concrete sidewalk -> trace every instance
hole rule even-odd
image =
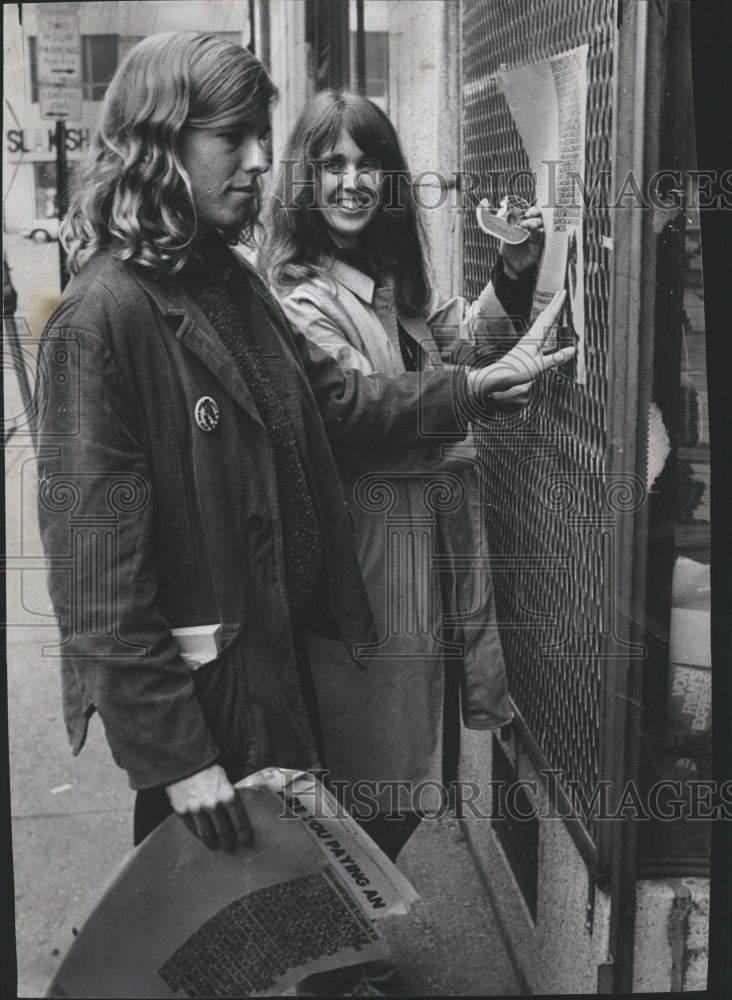
[[[91,891],[100,884],[131,847],[133,794],[123,772],[113,764],[98,717],[93,719],[87,744],[79,757],[73,759],[66,740],[62,716],[58,661],[42,651],[57,642],[36,518],[37,473],[30,443],[21,426],[6,444],[6,515],[9,729],[19,997],[42,997],[60,960],[51,953],[62,927]],[[400,867],[423,898],[405,918],[391,919],[385,930],[403,974],[407,996],[512,995],[521,991],[459,822],[447,818],[422,823],[400,857]],[[16,240],[13,279],[20,296],[19,313],[35,287],[51,288],[56,248],[25,246]],[[6,410],[20,426],[22,409],[15,371],[4,371]],[[49,274],[39,281],[38,265]]]
[[[131,817],[133,797],[123,772],[112,763],[98,719],[92,723],[89,741],[79,758],[72,758],[65,741],[56,663],[39,655],[40,645],[50,639],[46,630],[37,629],[18,637],[9,648],[9,685],[13,847],[15,878],[19,997],[42,997],[59,960],[51,953],[63,924],[131,847]],[[408,996],[509,995],[521,992],[459,822],[448,818],[423,822],[401,855],[400,868],[423,897],[406,918],[391,919],[384,929],[403,974]]]

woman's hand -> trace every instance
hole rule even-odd
[[[514,224],[530,232],[529,238],[522,243],[511,245],[502,243],[499,251],[504,263],[504,268],[509,278],[515,279],[528,270],[534,267],[540,259],[543,250],[544,232],[543,222],[540,208],[532,206],[526,209],[521,219]],[[507,212],[513,211],[507,208]]]
[[[218,850],[220,846],[228,853],[235,851],[238,842],[247,848],[253,844],[253,832],[243,803],[220,765],[215,764],[191,776],[166,786],[166,791],[174,810],[181,818],[193,835],[199,837],[209,849]]]
[[[566,292],[562,290],[557,292],[550,303],[537,318],[530,329],[507,354],[497,362],[484,368],[468,370],[468,389],[478,407],[494,409],[519,408],[512,405],[524,396],[528,397],[528,391],[533,381],[545,372],[565,363],[573,358],[576,350],[574,346],[563,347],[549,354],[543,354],[544,343],[551,329],[555,326],[563,308]],[[505,406],[501,406],[501,398],[493,394],[504,394]],[[510,394],[506,391],[519,390]]]
[[[494,406],[497,412],[506,413],[513,413],[518,412],[526,406],[529,400],[532,384],[528,382],[504,391],[499,391],[492,394]]]

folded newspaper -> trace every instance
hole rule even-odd
[[[229,854],[207,850],[173,815],[126,857],[88,907],[84,920],[67,929],[66,950],[46,996],[53,997],[143,998],[280,996],[306,975],[388,956],[388,948],[375,923],[381,917],[405,913],[418,896],[409,883],[312,774],[268,768],[237,784],[255,833],[254,847]]]

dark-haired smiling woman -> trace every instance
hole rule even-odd
[[[467,727],[488,731],[510,722],[511,712],[485,548],[479,469],[472,445],[410,449],[381,440],[376,427],[369,443],[354,450],[346,442],[336,445],[337,470],[353,517],[359,562],[376,619],[380,641],[367,671],[358,671],[339,642],[310,635],[308,649],[322,724],[326,767],[355,815],[368,816],[365,828],[393,860],[418,824],[420,811],[438,803],[425,792],[455,778],[461,715]],[[326,91],[315,96],[305,107],[289,138],[267,220],[267,235],[260,259],[267,266],[270,283],[293,326],[338,362],[343,371],[391,376],[438,370],[491,335],[514,341],[528,317],[544,237],[539,209],[528,209],[521,224],[530,236],[520,247],[504,252],[478,302],[443,298],[430,285],[416,200],[397,135],[387,116],[368,99],[345,92]],[[525,406],[534,372],[528,367],[509,389],[493,393],[493,409],[508,413]],[[320,994],[348,987],[345,971],[340,984],[332,973],[302,986]],[[394,970],[364,970],[372,988],[396,987]],[[460,557],[477,557],[479,568],[453,569]]]

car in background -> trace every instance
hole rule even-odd
[[[56,217],[42,218],[32,219],[29,224],[20,228],[20,235],[37,243],[42,243],[51,242],[57,240],[59,235],[59,219]]]

